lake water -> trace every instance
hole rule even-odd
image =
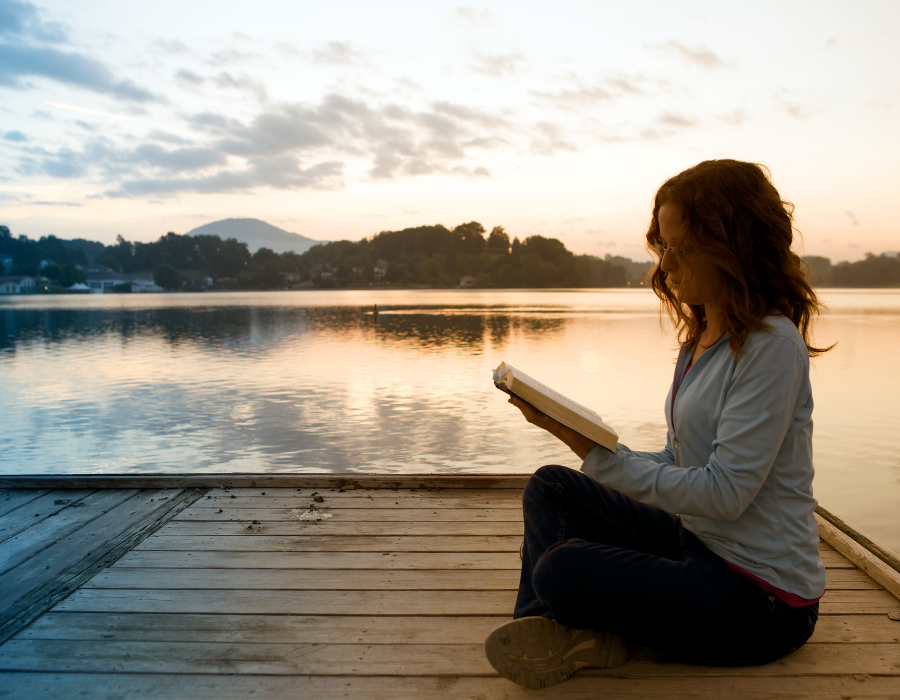
[[[504,359],[597,411],[619,432],[622,442],[638,449],[660,449],[666,439],[663,406],[673,370],[676,342],[660,321],[657,301],[648,290],[506,291],[328,291],[187,295],[45,296],[0,298],[0,472],[8,474],[202,472],[530,473],[546,462],[578,466],[577,459],[551,437],[527,425],[490,382],[490,370]],[[817,338],[823,344],[839,341],[837,349],[814,362],[816,496],[822,504],[893,549],[900,552],[900,452],[895,443],[900,421],[900,371],[896,360],[900,346],[900,290],[823,292],[830,309],[819,322]]]

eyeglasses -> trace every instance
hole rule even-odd
[[[661,260],[667,252],[677,261],[683,260],[689,254],[695,251],[695,248],[687,249],[683,249],[666,246],[662,244],[654,244],[653,248]]]

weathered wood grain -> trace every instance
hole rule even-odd
[[[383,488],[353,489],[333,478],[284,488],[271,485],[212,490],[188,509],[1,647],[2,697],[59,697],[61,692],[95,698],[110,697],[270,698],[283,697],[410,699],[458,697],[494,700],[531,697],[535,694],[497,677],[483,657],[483,636],[510,616],[518,583],[522,476],[517,487],[436,490],[436,483],[423,479],[433,490],[394,490],[390,481],[369,482]],[[665,663],[659,655],[641,650],[624,666],[606,671],[586,670],[566,683],[541,692],[545,698],[677,698],[892,697],[900,698],[900,624],[887,615],[900,612],[900,603],[824,541],[819,547],[829,582],[812,642],[785,659],[763,667],[723,669]],[[290,520],[290,509],[308,506],[315,490],[325,499],[315,507],[334,516],[315,526]]]
[[[815,510],[818,520],[823,520],[874,555],[878,559],[900,575],[900,555],[899,555],[855,528],[838,516],[819,505]]]
[[[98,490],[78,501],[74,501],[51,517],[41,520],[22,532],[0,544],[0,574],[3,574],[76,531],[135,495],[138,491],[128,490]]]
[[[29,622],[80,586],[98,571],[106,567],[139,542],[164,524],[169,518],[201,495],[202,491],[186,490],[178,493],[154,491],[138,493],[7,572],[0,577],[0,644]]]
[[[346,643],[389,644],[393,643],[468,644],[482,643],[489,632],[509,619],[505,617],[480,616],[406,616],[268,615],[133,613],[129,614],[48,612],[20,633],[17,639],[44,639],[144,641],[224,642],[255,643]],[[811,643],[890,644],[900,642],[900,624],[883,615],[826,615],[819,618]]]
[[[464,537],[442,536],[408,536],[398,537],[365,535],[357,536],[318,535],[314,533],[309,535],[274,536],[244,535],[227,536],[221,535],[191,536],[170,535],[167,530],[136,547],[136,551],[200,551],[255,552],[295,552],[308,551],[331,552],[401,552],[518,552],[522,541],[522,536],[474,536]]]
[[[486,522],[430,522],[342,522],[335,517],[319,521],[294,521],[282,523],[261,523],[257,525],[249,521],[221,522],[183,521],[170,522],[164,534],[171,536],[224,536],[253,535],[258,537],[291,535],[300,536],[339,535],[374,536],[472,536],[505,535],[523,537],[525,525],[520,521]]]
[[[328,503],[320,504],[303,501],[291,508],[265,509],[259,508],[193,507],[179,516],[178,521],[221,522],[235,521],[248,522],[257,520],[266,525],[298,522],[293,520],[294,510],[305,509],[313,504],[319,512],[330,514],[335,522],[466,522],[522,522],[523,518],[520,509],[487,509],[469,508],[465,509],[427,508],[402,508],[398,506],[360,509],[349,509],[333,506]]]
[[[0,519],[0,544],[31,527],[39,523],[44,519],[54,516],[71,504],[79,501],[94,491],[80,489],[70,492],[50,491],[9,512]]]
[[[521,562],[518,553],[448,552],[292,552],[232,552],[135,550],[126,554],[114,565],[112,569],[145,567],[188,569],[192,568],[225,569],[291,569],[295,570],[312,569],[409,570],[506,570],[521,571]]]
[[[509,492],[508,496],[500,497],[489,491],[482,497],[449,496],[442,497],[442,493],[418,493],[414,495],[391,491],[366,491],[359,493],[338,494],[323,491],[323,506],[345,509],[363,510],[373,508],[430,509],[434,510],[501,509],[522,513],[521,496],[520,492]],[[225,508],[270,509],[306,507],[314,499],[291,490],[287,490],[284,496],[274,495],[268,490],[265,496],[240,496],[230,497],[234,492],[214,491],[215,495],[203,499],[196,504],[200,507]]]
[[[110,642],[15,639],[0,647],[0,670],[24,671],[63,670],[82,672],[118,671],[127,672],[240,674],[253,673],[300,675],[418,675],[495,676],[495,672],[485,658],[483,644],[436,645],[424,644],[290,644],[265,643],[251,644],[172,642]],[[899,673],[896,644],[808,644],[786,658],[754,668],[753,675],[776,677],[818,672],[827,667],[831,675],[855,673],[882,675]],[[746,674],[746,668],[709,667],[660,662],[655,656],[636,654],[623,666],[609,670],[585,669],[580,673],[585,676],[615,675],[619,677],[664,676],[672,677],[739,676]]]
[[[0,498],[0,519],[8,513],[46,494],[47,489],[8,489],[4,495]]]
[[[297,571],[274,569],[258,570],[236,569],[147,569],[111,568],[96,575],[83,585],[83,589],[121,589],[142,590],[147,589],[168,590],[172,589],[215,590],[345,590],[386,591],[409,590],[427,591],[498,590],[517,590],[520,576],[519,572],[514,570],[422,571],[301,570]]]
[[[468,615],[481,616],[510,616],[515,601],[516,591],[294,591],[236,590],[211,592],[202,590],[149,590],[137,591],[110,589],[80,589],[52,609],[58,612],[114,612],[227,614],[350,615],[426,616]]]
[[[71,696],[100,700],[189,698],[195,700],[292,700],[309,697],[318,700],[446,700],[450,698],[477,700],[534,700],[536,693],[499,677],[478,678],[449,676],[291,676],[182,674],[176,675],[148,674],[84,673],[72,674],[16,672],[4,674],[5,697],[11,700],[58,700],[60,688],[64,687]],[[637,678],[621,678],[611,675],[596,677],[577,675],[564,683],[540,691],[539,697],[546,700],[644,700],[660,698],[667,700],[809,700],[897,698],[897,678],[860,674],[843,675],[754,676],[706,676],[694,677],[644,676]]]
[[[82,588],[52,608],[60,612],[117,612],[226,614],[231,613],[249,614],[356,615],[510,615],[514,606],[516,591],[345,591],[235,590],[211,592],[201,590],[164,590],[86,589]],[[892,612],[900,612],[900,604],[884,590],[827,591],[820,603],[820,615],[861,614],[887,615]]]
[[[900,574],[886,563],[874,555],[871,551],[849,537],[831,523],[816,515],[820,534],[851,562],[857,566],[892,594],[896,599],[900,600]]]
[[[508,619],[488,616],[455,617],[451,616],[412,617],[408,616],[382,617],[348,616],[240,615],[144,614],[62,613],[50,612],[46,614],[19,634],[17,639],[44,639],[144,641],[155,641],[267,643],[335,643],[394,644],[401,640],[404,644],[482,644],[487,634]],[[872,630],[872,641],[884,641],[878,630]]]

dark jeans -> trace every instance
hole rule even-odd
[[[514,617],[545,616],[573,628],[611,631],[634,643],[656,648],[674,660],[707,665],[737,666],[768,663],[797,649],[812,635],[818,615],[818,604],[794,609],[749,579],[734,572],[693,534],[681,527],[680,517],[638,502],[572,469],[549,465],[536,471],[524,489],[525,539],[522,570]]]

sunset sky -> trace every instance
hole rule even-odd
[[[806,252],[839,261],[900,249],[895,204],[900,187],[900,4],[894,0],[745,2],[591,1],[457,3],[396,0],[324,2],[145,0],[0,0],[0,223],[34,239],[50,233],[112,242],[117,234],[142,242],[227,217],[254,217],[318,240],[359,239],[382,230],[477,220],[488,229],[502,224],[512,236],[553,235],[578,253],[646,258],[641,242],[655,190],[666,178],[703,159],[729,157],[766,163],[782,196],[794,202]]]

